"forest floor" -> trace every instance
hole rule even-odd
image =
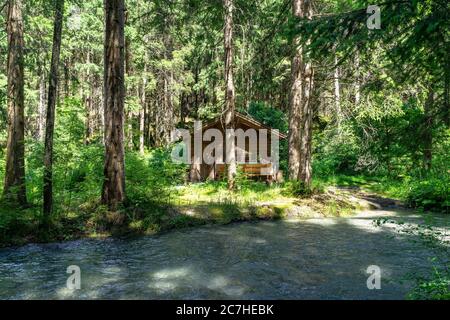
[[[334,182],[316,189],[308,197],[294,196],[289,184],[268,186],[263,183],[246,183],[235,192],[228,191],[224,182],[212,182],[173,187],[169,192],[170,198],[164,205],[150,201],[133,202],[116,212],[110,212],[96,201],[89,202],[66,210],[54,218],[54,223],[51,231],[41,232],[36,219],[36,207],[22,212],[13,233],[2,235],[0,246],[21,245],[32,242],[51,242],[71,240],[82,238],[130,237],[155,234],[171,230],[208,224],[222,225],[242,221],[271,220],[290,218],[307,219],[311,218],[348,217],[361,210],[401,206],[401,202],[370,191],[356,180],[335,181]]]

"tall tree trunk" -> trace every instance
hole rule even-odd
[[[175,126],[175,117],[176,117],[174,105],[174,101],[173,97],[174,93],[173,87],[174,83],[173,75],[173,71],[170,67],[166,68],[162,71],[163,95],[163,110],[157,110],[160,111],[161,127],[161,143],[165,145],[169,144],[171,140],[171,133]],[[169,61],[173,61],[173,40],[170,35],[169,30],[169,24],[171,20],[171,16],[165,20],[164,31],[165,33],[163,43],[164,41],[164,60]]]
[[[69,97],[70,93],[70,62],[69,58],[64,61],[64,96],[65,98]]]
[[[62,29],[63,14],[64,6],[64,0],[57,0],[55,6],[55,16],[52,53],[49,86],[47,111],[46,122],[45,149],[44,154],[43,203],[44,225],[48,225],[53,206],[53,193],[52,189],[53,183],[52,176],[53,154],[53,141],[55,118],[55,112],[57,96],[58,77]]]
[[[40,142],[43,138],[44,136],[45,124],[45,117],[46,99],[47,101],[46,92],[46,79],[45,72],[41,69],[41,74],[39,82],[39,97],[38,118],[38,132],[37,137]]]
[[[310,187],[312,178],[312,128],[313,110],[312,99],[314,84],[314,70],[310,58],[304,56],[303,85],[302,111],[301,134],[301,153],[300,162],[299,179],[305,186]],[[303,0],[304,17],[308,19],[312,19],[312,5],[311,0]]]
[[[171,114],[172,106],[172,102],[170,90],[169,86],[170,78],[168,74],[168,70],[163,71],[163,106],[162,113],[160,114],[162,122],[161,135],[161,143],[164,145],[169,142],[167,138],[168,136],[167,132],[169,127],[170,119],[173,115]],[[167,59],[167,57],[164,58]]]
[[[225,17],[224,40],[225,62],[225,74],[226,90],[225,97],[226,101],[225,122],[225,126],[228,131],[226,135],[227,155],[227,169],[228,187],[230,190],[235,188],[235,179],[237,171],[236,161],[234,133],[231,131],[235,129],[235,89],[233,77],[233,11],[234,7],[233,0],[224,0]]]
[[[125,200],[125,175],[124,152],[124,99],[125,95],[124,76],[124,60],[125,56],[124,49],[124,13],[125,11],[124,0],[104,0],[105,14],[104,79],[105,149],[104,180],[102,194],[102,203],[106,205],[112,210],[116,210],[118,206]]]
[[[360,62],[360,54],[359,49],[357,49],[355,57],[356,78],[355,81],[355,104],[358,105],[360,104],[361,96],[361,81]]]
[[[313,113],[311,100],[313,87],[313,74],[312,63],[305,57],[303,45],[300,44],[300,40],[298,37],[294,42],[296,52],[293,58],[291,68],[290,116],[289,121],[289,179],[300,179],[305,185],[309,186],[311,182],[312,171],[311,166],[312,117]],[[299,18],[312,18],[312,8],[310,0],[293,0],[293,15]]]
[[[296,51],[293,57],[291,65],[291,81],[290,100],[289,123],[289,134],[288,138],[289,152],[289,161],[288,163],[289,179],[294,180],[298,179],[300,170],[300,161],[301,151],[300,136],[301,130],[300,125],[301,125],[302,91],[303,81],[302,77],[303,67],[303,48],[300,44],[300,39],[298,38],[294,40],[294,44]],[[293,15],[299,18],[304,18],[303,5],[303,0],[293,0]]]
[[[131,110],[127,112],[127,122],[126,120],[127,126],[127,133],[126,140],[127,150],[132,151],[134,147],[133,138],[133,113]]]
[[[88,83],[89,87],[85,93],[83,88],[83,94],[84,98],[83,99],[85,107],[86,112],[85,135],[85,145],[89,145],[92,141],[94,133],[95,122],[93,106],[93,82],[91,76],[90,70],[91,58],[91,53],[89,49],[87,53],[86,61],[88,65],[88,69],[86,73],[86,82]]]
[[[146,103],[146,98],[147,76],[147,65],[148,64],[144,63],[144,73],[142,85],[141,100],[141,107],[139,117],[139,150],[141,154],[144,154],[144,145],[145,145],[144,141],[145,125]]]
[[[314,72],[311,61],[305,64],[304,79],[304,86],[303,90],[304,94],[303,101],[301,134],[301,152],[299,180],[303,182],[305,186],[310,186],[312,177],[312,123],[313,115],[312,96],[314,85]]]
[[[430,170],[432,165],[432,152],[433,136],[432,132],[434,119],[433,118],[434,94],[434,90],[430,87],[428,94],[427,100],[424,106],[424,113],[425,113],[424,117],[423,140],[424,145],[423,152],[423,166],[425,170]]]
[[[340,71],[338,65],[337,67],[338,62],[338,58],[336,54],[335,53],[335,57],[334,64],[335,62],[334,75],[334,90],[336,114],[336,122],[338,130],[339,134],[341,130],[341,123],[342,117],[340,93]]]
[[[22,0],[10,0],[8,5],[7,20],[8,48],[7,70],[8,78],[7,92],[8,98],[8,132],[6,162],[6,168],[4,186],[4,196],[23,205],[27,205],[25,178],[25,170],[24,115],[24,64],[23,49],[24,45],[22,11]]]

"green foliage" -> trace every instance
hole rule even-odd
[[[29,208],[18,212],[17,208],[3,201],[0,204],[0,246],[3,244],[22,243],[26,237],[30,237],[38,232],[38,223],[39,219],[35,219],[38,215],[36,208]]]
[[[296,180],[290,180],[292,181],[288,181],[283,184],[284,189],[283,194],[287,196],[300,197],[309,197],[314,194],[317,193],[323,192],[323,187],[324,186],[319,183],[315,183],[314,182],[312,186],[309,186],[305,185],[302,181]]]
[[[450,178],[448,174],[444,174],[443,176],[435,176],[427,177],[423,180],[417,179],[413,180],[409,179],[404,183],[408,186],[405,197],[409,205],[415,208],[420,208],[426,211],[432,210],[450,213]]]
[[[288,126],[293,38],[301,35],[305,57],[313,59],[315,69],[313,139],[313,165],[315,177],[311,189],[292,181],[270,188],[263,183],[251,181],[239,171],[237,179],[238,193],[228,193],[225,182],[213,182],[187,188],[191,198],[220,199],[209,208],[216,213],[216,221],[234,221],[240,218],[237,207],[281,197],[307,197],[323,191],[325,185],[334,184],[366,187],[402,200],[414,208],[448,212],[449,194],[450,133],[448,129],[448,91],[445,87],[448,76],[448,1],[440,0],[387,2],[382,5],[382,30],[368,30],[366,26],[368,0],[318,1],[314,4],[315,14],[311,21],[300,21],[292,17],[291,2],[282,0],[258,1],[235,0],[234,47],[234,73],[237,109],[286,134]],[[127,3],[126,46],[126,129],[128,150],[126,156],[126,185],[128,201],[117,213],[111,213],[99,203],[103,179],[102,85],[103,61],[103,4],[101,0],[67,2],[60,67],[60,100],[57,107],[54,150],[54,192],[53,239],[65,239],[79,235],[108,233],[121,223],[123,229],[151,232],[174,227],[201,224],[206,220],[167,211],[170,206],[180,200],[187,170],[185,166],[171,163],[169,150],[155,147],[161,124],[167,117],[175,123],[181,113],[186,129],[193,119],[211,119],[223,111],[224,92],[223,61],[223,3],[219,1],[153,1],[131,0]],[[17,236],[37,235],[36,226],[41,218],[43,142],[37,138],[39,118],[40,83],[48,80],[52,32],[53,4],[47,0],[24,1],[26,131],[26,179],[28,196],[33,208],[20,210],[0,204],[0,225],[2,242]],[[6,58],[0,61],[0,182],[4,179],[6,134]],[[139,112],[145,108],[147,119],[145,125],[147,153],[143,156],[136,152],[139,130]],[[336,55],[339,61],[341,88],[340,112],[335,108],[333,64]],[[280,167],[287,173],[288,139],[280,141]],[[423,158],[427,148],[427,134],[432,138],[432,169],[425,168]],[[429,91],[435,91],[435,102],[427,114],[425,105]],[[0,35],[0,56],[7,56],[7,37]],[[163,110],[162,105],[168,97],[174,110]],[[73,16],[79,10],[80,26],[73,25]],[[360,86],[361,101],[356,104],[356,83]],[[88,121],[93,132],[85,145]],[[5,25],[5,14],[0,16],[0,24]],[[143,88],[146,94],[146,105],[142,101]]]
[[[433,265],[433,270],[430,276],[426,277],[420,277],[416,279],[416,283],[414,289],[408,294],[408,298],[412,300],[450,300],[450,274],[448,270],[442,271],[440,270],[440,266]]]
[[[183,184],[187,176],[187,166],[183,164],[178,164],[171,161],[171,149],[158,148],[153,150],[144,156],[139,155],[138,153],[132,152],[128,153],[126,159],[126,175],[128,190],[127,194],[129,199],[134,206],[138,206],[143,202],[148,203],[152,202],[157,205],[165,205],[170,204],[173,195],[173,191],[172,187]]]
[[[282,133],[286,133],[288,129],[288,122],[286,114],[281,110],[273,107],[263,102],[252,102],[249,106],[248,111],[249,115],[265,125],[271,128],[278,129]]]
[[[355,174],[358,170],[358,155],[361,154],[360,148],[358,144],[358,140],[352,132],[346,128],[342,128],[342,132],[337,133],[335,128],[320,132],[316,135],[314,143],[315,152],[313,160],[313,171],[320,176],[324,176],[333,175],[338,173],[345,174]]]
[[[248,109],[248,114],[255,119],[265,125],[269,127],[274,129],[278,129],[280,133],[287,133],[288,129],[288,119],[286,113],[265,103],[261,102],[251,102]],[[288,169],[288,139],[279,140],[280,170],[286,173]]]

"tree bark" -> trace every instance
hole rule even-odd
[[[314,74],[311,62],[305,59],[304,49],[299,38],[294,40],[294,45],[296,49],[291,66],[291,80],[290,103],[289,128],[289,136],[288,140],[289,150],[289,178],[293,180],[299,179],[306,185],[310,186],[312,173],[311,164],[312,116],[313,116],[311,99],[313,87],[313,76]],[[312,8],[310,0],[293,0],[293,15],[299,18],[312,18]]]
[[[87,89],[87,93],[83,93],[84,98],[83,99],[86,111],[85,134],[85,145],[89,145],[92,141],[94,134],[95,120],[94,115],[95,116],[94,112],[93,103],[94,96],[93,91],[93,80],[91,76],[90,68],[91,60],[91,53],[89,49],[87,53],[86,61],[88,65],[88,69],[86,75],[86,81],[89,85],[89,88]]]
[[[314,84],[314,71],[312,67],[312,63],[310,61],[305,64],[304,75],[304,86],[303,91],[304,95],[303,100],[301,133],[301,150],[299,179],[305,186],[310,187],[312,178],[312,120],[313,116],[312,99],[312,95]]]
[[[140,135],[139,138],[139,148],[140,154],[144,155],[144,149],[145,141],[144,137],[145,129],[145,125],[146,103],[146,98],[147,76],[147,65],[148,64],[144,63],[144,73],[142,85],[141,100],[141,107],[139,117],[139,131]]]
[[[22,4],[22,0],[10,0],[8,5],[7,20],[8,52],[7,65],[8,83],[7,87],[8,105],[8,132],[4,189],[4,196],[10,200],[16,202],[21,205],[27,205],[25,178],[25,168],[24,117],[24,63],[23,50],[24,44],[23,31]]]
[[[125,176],[124,153],[124,99],[125,95],[124,76],[124,61],[125,57],[124,48],[124,13],[125,11],[124,0],[104,0],[105,12],[105,19],[104,72],[104,91],[105,147],[104,179],[102,194],[102,203],[108,206],[110,210],[116,210],[119,205],[125,200]]]
[[[55,112],[57,96],[58,78],[62,32],[62,28],[64,5],[64,0],[57,0],[55,6],[55,19],[54,26],[53,43],[51,64],[49,85],[46,121],[45,148],[44,154],[43,201],[44,225],[48,225],[49,220],[53,207],[53,181],[52,177],[53,155],[53,141],[55,118]]]
[[[226,135],[227,155],[227,169],[228,187],[231,191],[235,186],[235,179],[237,171],[234,133],[231,132],[235,130],[235,89],[233,77],[233,11],[234,7],[233,0],[224,0],[225,17],[224,40],[225,62],[225,76],[226,88],[225,97],[226,101],[225,122],[225,126],[228,131]]]
[[[427,100],[424,106],[424,118],[423,141],[423,146],[424,144],[423,153],[423,168],[427,171],[431,169],[432,165],[432,156],[433,134],[432,132],[433,128],[433,123],[434,121],[433,117],[434,95],[434,90],[430,87],[428,94]]]
[[[288,137],[289,153],[288,167],[289,175],[289,179],[294,180],[298,179],[300,170],[300,158],[301,152],[300,148],[301,118],[302,94],[303,78],[302,80],[303,57],[303,48],[300,44],[300,39],[298,38],[294,40],[294,45],[296,49],[291,65],[291,79],[290,100],[289,123],[289,133]],[[303,7],[303,0],[293,0],[293,14],[295,17],[302,18],[304,17]]]
[[[360,55],[359,50],[356,51],[355,60],[356,77],[355,82],[355,104],[358,106],[360,104],[361,96],[361,81],[360,62]]]
[[[39,97],[38,118],[38,130],[37,139],[41,142],[44,136],[45,126],[45,119],[46,99],[47,101],[46,92],[46,79],[45,72],[41,69],[41,74],[39,82]]]
[[[64,61],[64,98],[66,98],[70,96],[70,62],[69,58]]]
[[[340,71],[338,65],[337,67],[338,62],[338,58],[336,54],[335,53],[335,57],[334,64],[335,62],[334,77],[334,92],[335,98],[336,118],[336,122],[339,134],[341,131],[341,123],[342,117],[340,93]]]
[[[127,122],[126,120],[127,126],[127,133],[126,137],[127,145],[127,150],[132,151],[134,147],[133,136],[133,113],[131,110],[127,112]]]
[[[301,131],[301,153],[300,162],[299,179],[305,186],[310,187],[312,178],[312,124],[313,114],[312,97],[314,85],[314,70],[312,66],[312,62],[310,58],[303,56],[304,61],[303,78],[302,118]],[[312,5],[311,0],[303,0],[304,17],[308,19],[312,19],[313,12],[312,11]]]

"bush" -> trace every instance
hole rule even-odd
[[[129,152],[126,157],[126,164],[127,194],[130,201],[135,205],[137,205],[142,202],[150,202],[162,204],[166,204],[170,202],[171,198],[171,187],[184,183],[187,175],[187,165],[174,163],[171,159],[171,150],[164,148],[159,148],[151,151],[150,153],[143,156],[135,152]]]
[[[444,176],[440,178],[433,177],[422,180],[414,179],[408,179],[405,181],[406,185],[405,199],[410,206],[416,208],[420,208],[424,210],[434,210],[438,211],[449,212],[450,202],[450,180],[448,176],[444,174]]]
[[[0,202],[0,244],[20,244],[23,240],[20,238],[28,236],[36,231],[37,231],[37,219],[34,218],[38,216],[38,213],[34,209],[36,208],[31,208],[24,210],[19,211],[17,208],[9,204],[4,201]]]
[[[285,189],[284,193],[286,196],[303,197],[307,197],[312,195],[314,190],[310,187],[306,186],[302,181],[294,180],[289,180],[291,181],[287,181],[284,185]]]
[[[344,128],[342,128],[343,131],[338,135],[335,130],[327,130],[317,135],[313,144],[315,149],[313,156],[313,172],[314,172],[322,176],[333,175],[338,173],[353,174],[357,171],[357,167],[360,151],[356,139],[352,133]]]

